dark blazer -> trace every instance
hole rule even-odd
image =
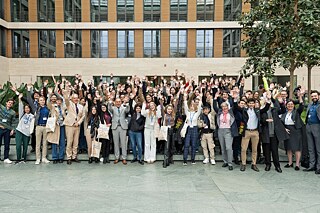
[[[301,129],[304,125],[303,120],[302,122],[301,116],[300,116],[303,111],[304,107],[304,104],[302,103],[301,102],[298,108],[299,109],[294,109],[292,113],[292,119],[295,124],[296,129]],[[287,112],[285,112],[281,117],[281,121],[282,121],[284,125],[285,123],[285,118],[287,114]]]
[[[247,124],[249,119],[248,110],[247,108],[241,108],[239,107],[237,102],[234,102],[234,110],[239,112],[242,113],[242,117],[244,124],[243,138],[245,135],[245,130],[247,130]],[[266,103],[265,107],[263,109],[255,108],[254,107],[254,111],[258,119],[258,125],[257,127],[260,134],[261,132],[261,125],[260,127],[261,120],[261,116],[259,116],[263,113],[265,113],[269,110],[270,106],[270,103]]]
[[[313,103],[309,103],[311,104],[308,104],[307,110],[306,123],[307,125],[308,121],[308,118],[310,109]],[[316,109],[317,115],[320,121],[320,103]]]
[[[271,108],[272,117],[274,125],[274,130],[275,136],[278,140],[279,141],[283,141],[289,139],[289,136],[285,129],[285,127],[283,123],[281,121],[279,117],[279,115],[285,113],[286,111],[285,105],[281,103],[280,107],[276,107]],[[262,128],[261,137],[262,143],[270,143],[269,126],[267,121],[266,121],[268,118],[268,113],[266,112],[262,113],[261,114],[261,130]]]
[[[134,132],[142,132],[144,129],[145,121],[145,117],[141,115],[140,115],[139,119],[135,119],[137,118],[137,114],[135,113],[134,113],[131,118],[129,124],[129,128],[128,126],[129,130],[130,130]]]
[[[233,111],[232,107],[230,110],[229,108],[229,112],[231,119],[231,133],[232,137],[240,136],[239,135],[238,128]],[[218,104],[217,100],[213,100],[213,107],[215,111],[217,114],[216,113],[217,119],[217,127],[219,127],[220,123],[220,122],[219,118],[222,113],[222,108],[221,110],[218,106]]]

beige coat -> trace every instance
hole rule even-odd
[[[55,116],[56,120],[55,132],[48,132],[47,135],[47,141],[51,143],[58,144],[59,144],[60,136],[60,127],[57,123],[57,119],[59,118],[59,111],[56,104],[53,104],[49,102],[49,100],[48,98],[47,106],[50,111],[51,115],[51,116]],[[65,120],[66,114],[66,107],[63,107],[62,105],[62,113]]]
[[[78,103],[77,105],[70,101],[68,95],[64,93],[64,97],[67,108],[67,112],[68,112],[66,116],[64,121],[64,125],[69,126],[74,126],[74,124],[78,123],[79,127],[84,120],[85,116],[84,107]],[[78,108],[78,115],[76,112],[76,105]]]

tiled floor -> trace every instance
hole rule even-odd
[[[136,163],[125,166],[121,164],[89,164],[84,161],[70,165],[60,164],[34,165],[34,161],[28,161],[27,164],[5,165],[1,160],[0,169],[0,213],[30,212],[34,213],[69,212],[106,212],[115,213],[120,212],[165,213],[186,212],[197,213],[206,212],[210,213],[219,212],[225,213],[232,212],[255,213],[266,212],[270,213],[281,212],[308,212],[312,213],[320,212],[320,176],[310,173],[283,168],[283,174],[277,173],[273,168],[269,173],[263,170],[263,165],[259,165],[261,172],[255,172],[250,169],[241,173],[237,165],[233,172],[221,167],[222,163],[215,165],[203,165],[200,161],[195,165],[182,166],[182,162],[177,162],[164,170],[160,161],[153,164],[142,166]]]

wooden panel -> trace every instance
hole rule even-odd
[[[82,30],[82,58],[90,58],[91,56],[91,47],[90,42],[91,44],[90,39],[90,30]]]
[[[143,22],[143,17],[144,19],[143,12],[144,0],[135,0],[134,3],[134,21],[137,22]]]
[[[188,0],[188,14],[187,12],[188,18],[188,22],[196,22],[197,20],[197,0]]]
[[[82,17],[81,18],[82,22],[88,22],[92,21],[90,19],[90,1],[86,0],[81,0],[81,9],[82,7],[81,14]]]
[[[162,0],[161,3],[161,22],[169,22],[170,20],[170,0]]]
[[[224,17],[224,0],[215,0],[215,16],[214,20],[217,21],[223,21]]]
[[[30,58],[38,58],[39,56],[38,52],[39,48],[38,43],[38,30],[31,30],[29,31],[30,41]]]
[[[64,3],[63,5],[64,1],[62,0],[55,0],[55,21],[58,22],[64,22]]]
[[[246,13],[249,12],[250,12],[251,8],[251,4],[249,2],[243,1],[242,2],[242,12]]]
[[[117,58],[117,30],[109,30],[108,32],[109,50],[109,58]]]
[[[217,58],[221,58],[223,54],[223,29],[215,29],[214,34],[214,57]]]
[[[37,14],[37,0],[30,0],[28,1],[29,17],[29,22],[36,22],[38,21]]]
[[[117,1],[115,0],[108,0],[108,22],[117,22]]]
[[[64,58],[65,54],[64,53],[64,43],[63,45],[64,38],[64,30],[56,30],[56,58]]]
[[[11,3],[10,2],[12,1],[8,0],[4,0],[4,9],[5,7],[4,12],[4,19],[9,22],[10,20],[11,22],[11,15],[10,11],[11,13],[10,5]]]
[[[196,57],[196,30],[194,29],[189,29],[188,32],[188,39],[187,37],[188,41],[187,52],[187,56],[188,58],[192,58]]]
[[[161,58],[169,58],[170,56],[169,50],[170,48],[170,31],[168,30],[161,30]]]
[[[11,30],[7,30],[6,39],[7,43],[6,41],[6,55],[8,58],[12,58],[12,32]]]
[[[245,50],[241,48],[241,51],[240,56],[243,57],[247,57],[247,55]],[[247,38],[247,36],[243,34],[241,34],[241,43],[242,45],[242,41],[246,40]]]
[[[143,52],[144,45],[143,40],[144,42],[144,36],[143,32],[145,31],[141,30],[135,30],[134,35],[135,33],[135,39],[134,37],[135,42],[134,47],[135,45],[135,58],[143,58],[144,56],[144,50]]]

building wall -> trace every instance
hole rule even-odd
[[[8,59],[5,57],[0,56],[0,76],[1,76],[0,80],[0,84],[2,84],[9,80],[9,66]]]

